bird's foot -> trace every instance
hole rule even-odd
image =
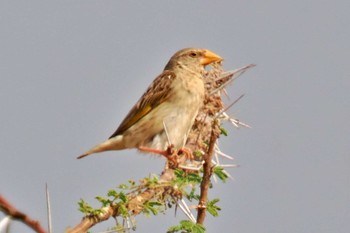
[[[182,148],[178,151],[178,155],[184,155],[186,161],[187,160],[193,160],[194,158],[194,157],[191,150],[187,148],[184,147]]]
[[[192,151],[190,149],[186,148],[182,148],[178,150],[172,150],[168,157],[167,156],[168,161],[168,165],[169,167],[174,169],[176,168],[180,168],[184,169],[186,167],[185,165],[189,159],[190,160],[192,161],[193,159]],[[168,149],[169,151],[169,148]]]

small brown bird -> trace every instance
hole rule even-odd
[[[95,153],[112,150],[119,150],[129,148],[138,148],[144,151],[148,150],[144,148],[159,150],[165,150],[171,144],[177,149],[182,148],[186,142],[187,136],[194,122],[196,116],[203,103],[205,93],[203,75],[205,66],[213,62],[222,60],[222,58],[214,53],[206,49],[186,48],[175,53],[171,58],[165,67],[163,72],[154,80],[139,100],[130,111],[118,128],[108,140],[94,147],[77,158],[82,158],[93,153]]]

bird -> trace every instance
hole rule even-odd
[[[153,152],[167,149],[170,145],[177,149],[181,149],[185,144],[187,137],[199,110],[203,104],[205,93],[205,89],[203,76],[206,66],[214,62],[219,62],[223,60],[220,56],[207,49],[197,48],[186,48],[178,51],[171,57],[161,74],[155,78],[146,91],[128,113],[117,129],[107,140],[95,146],[78,157],[79,159],[95,153],[114,150],[119,150],[135,148],[143,152]]]

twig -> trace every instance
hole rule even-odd
[[[93,226],[98,223],[109,219],[111,217],[115,215],[117,210],[111,206],[107,206],[107,207],[102,208],[101,212],[102,213],[97,216],[87,216],[83,218],[81,222],[72,229],[70,229],[66,232],[69,233],[83,233],[85,232]]]
[[[146,190],[137,195],[133,195],[133,193],[127,194],[129,202],[125,205],[129,212],[133,215],[137,215],[143,211],[144,207],[144,203],[151,200],[155,197],[163,195],[171,188],[167,183],[174,179],[174,169],[166,169],[159,178],[159,182],[160,186],[158,187],[147,188]],[[68,230],[67,233],[81,233],[85,232],[96,224],[107,220],[111,217],[116,217],[120,215],[119,206],[112,204],[109,206],[103,207],[100,214],[96,215],[90,215],[83,217],[80,223],[73,228]]]
[[[38,221],[31,218],[29,216],[22,212],[18,210],[12,205],[1,195],[0,196],[0,210],[1,210],[7,215],[11,216],[12,219],[20,221],[27,225],[28,227],[32,228],[35,232],[40,233],[47,233],[47,231],[42,227]]]

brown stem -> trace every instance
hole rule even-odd
[[[20,221],[27,225],[28,227],[32,228],[35,232],[40,233],[47,233],[47,231],[41,226],[39,222],[29,217],[29,216],[22,212],[18,210],[11,204],[1,195],[0,196],[0,210],[1,210],[7,215],[11,216],[13,218],[12,219]]]
[[[218,137],[217,129],[217,125],[214,121],[213,127],[210,138],[209,148],[207,154],[205,155],[203,167],[203,176],[200,188],[200,197],[198,206],[197,217],[197,223],[203,225],[206,215],[206,205],[208,198],[208,191],[210,183],[210,179],[212,174],[212,160],[215,144]]]
[[[159,182],[161,184],[166,184],[163,186],[161,185],[160,187],[148,188],[139,194],[138,195],[134,195],[131,193],[127,195],[129,200],[126,206],[129,212],[133,215],[137,215],[142,212],[144,203],[159,195],[163,195],[167,189],[171,189],[172,187],[165,185],[170,181],[174,179],[174,169],[166,169],[160,177]],[[117,217],[119,214],[118,205],[110,205],[112,206],[107,206],[102,209],[101,213],[97,215],[85,216],[78,225],[71,229],[67,230],[67,233],[82,233],[87,231],[96,224],[109,219],[111,217]]]

